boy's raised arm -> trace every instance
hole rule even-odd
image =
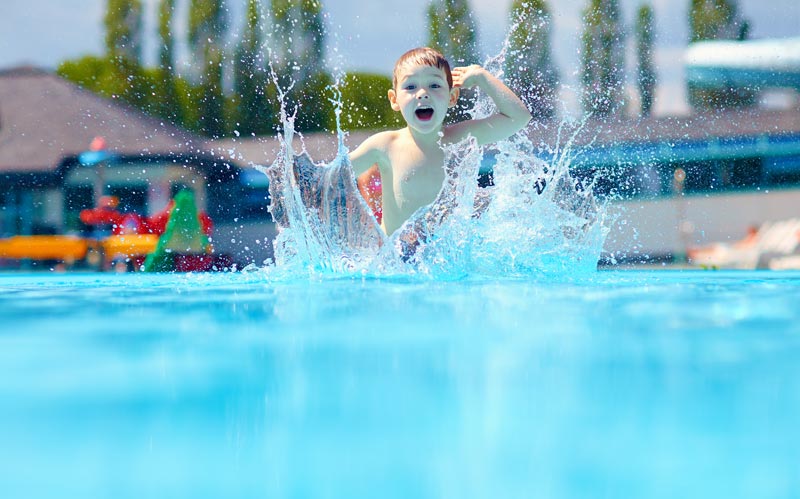
[[[457,67],[452,70],[453,86],[467,88],[478,87],[492,99],[498,109],[497,113],[486,118],[461,122],[451,126],[448,132],[454,142],[460,140],[471,134],[482,145],[505,139],[524,128],[531,119],[531,114],[523,102],[505,84],[479,65],[473,65],[464,67]]]

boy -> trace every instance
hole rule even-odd
[[[441,53],[429,48],[415,48],[402,55],[395,65],[393,76],[393,88],[387,92],[392,109],[401,113],[407,124],[403,129],[377,133],[367,139],[349,155],[356,177],[376,165],[382,180],[382,229],[391,236],[417,209],[432,202],[442,187],[445,178],[443,145],[457,142],[471,135],[481,145],[505,139],[522,129],[531,120],[531,115],[520,99],[502,82],[478,65],[450,69],[449,64]],[[449,126],[442,126],[447,110],[456,105],[461,87],[466,88],[478,87],[494,101],[498,112],[484,119],[463,121]]]

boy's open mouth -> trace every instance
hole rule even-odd
[[[431,119],[434,113],[434,109],[425,107],[427,108],[419,108],[415,110],[415,115],[422,121],[427,121]]]

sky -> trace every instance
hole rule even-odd
[[[3,6],[0,18],[0,69],[26,64],[53,69],[63,60],[102,52],[103,42],[102,20],[107,0],[2,0]],[[397,57],[410,48],[425,44],[427,31],[425,13],[429,0],[370,0],[323,0],[329,29],[328,64],[346,70],[365,70],[389,74]],[[690,0],[650,0],[655,10],[656,34],[655,60],[659,79],[654,109],[657,114],[678,114],[686,112],[684,84],[683,57],[688,37],[687,10]],[[562,98],[568,111],[577,108],[575,93],[579,66],[578,47],[582,25],[581,13],[590,0],[550,0],[548,4],[554,20],[552,39],[553,52],[563,85]],[[800,36],[800,0],[739,0],[740,12],[750,21],[752,38],[780,38]],[[512,0],[469,0],[478,23],[478,40],[484,54],[496,54],[500,49],[508,24],[508,12]],[[620,0],[624,28],[632,35],[635,9],[645,0]],[[240,24],[245,0],[227,0],[232,24]],[[155,0],[143,0],[148,18],[146,30],[155,34]],[[632,36],[628,36],[628,84],[632,90],[634,53]],[[155,60],[155,48],[152,41],[145,48],[147,58]],[[178,0],[180,10],[189,0]],[[179,9],[178,17],[185,16]]]

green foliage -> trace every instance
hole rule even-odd
[[[392,81],[390,77],[383,75],[368,73],[348,73],[343,79],[340,84],[342,106],[341,125],[344,130],[363,129],[374,130],[378,129],[401,128],[404,124],[400,115],[391,109],[388,99],[388,91],[392,86]],[[327,127],[332,130],[336,129],[335,116],[332,112]]]
[[[582,38],[581,69],[581,81],[583,88],[582,99],[584,111],[599,117],[609,116],[617,113],[622,108],[623,102],[624,48],[624,37],[620,22],[620,14],[617,0],[590,0],[587,8],[584,12],[584,30]]]
[[[223,5],[223,0],[191,0],[190,5],[188,38],[190,47],[195,59],[195,67],[202,68],[198,78],[201,97],[198,103],[200,110],[199,124],[201,132],[210,137],[214,138],[223,136],[227,128],[225,121],[225,98],[223,92],[223,60],[224,48],[222,44],[227,27],[227,19]]]
[[[234,87],[230,102],[230,127],[239,133],[260,135],[270,132],[279,110],[276,102],[268,100],[266,94],[266,89],[268,82],[265,71],[261,63],[262,34],[260,21],[259,0],[248,0],[245,23],[235,55],[234,62]]]
[[[441,52],[446,58],[452,67],[472,64],[481,62],[478,54],[477,41],[477,28],[469,6],[468,0],[432,0],[427,11],[429,30],[428,46]],[[458,103],[450,112],[447,119],[448,124],[469,118],[468,111],[472,109],[476,98],[474,89],[462,89]]]
[[[321,72],[310,76],[300,84],[296,85],[287,95],[287,105],[289,110],[297,109],[296,128],[300,131],[311,131],[332,130],[328,127],[333,113],[333,105],[331,101],[333,94],[331,90],[332,78],[328,73]]]
[[[58,75],[74,83],[83,88],[110,98],[113,94],[114,63],[107,58],[94,56],[86,56],[75,60],[68,60],[60,63],[56,71]]]
[[[153,72],[149,72],[125,59],[119,60],[106,57],[87,56],[82,58],[61,63],[57,69],[57,74],[75,83],[84,88],[109,98],[119,99],[136,107],[145,109],[152,105],[152,90],[157,84],[154,78]]]
[[[433,0],[429,6],[428,11],[429,35],[428,46],[442,52],[451,64],[457,66],[480,63],[477,47],[477,27],[471,12],[468,0]]]
[[[504,68],[504,76],[507,83],[522,98],[536,119],[552,118],[555,114],[556,93],[558,88],[558,72],[552,61],[552,54],[550,40],[552,17],[547,8],[545,0],[514,0],[511,7],[510,16],[511,27],[506,52]]]
[[[106,13],[104,18],[106,51],[110,57],[124,59],[137,65],[141,63],[142,21],[142,6],[140,0],[108,0]]]
[[[690,0],[689,18],[690,42],[719,39],[733,39],[738,38],[740,21],[737,14],[737,8],[735,0]]]
[[[690,0],[689,19],[690,41],[695,42],[706,40],[728,39],[743,40],[747,38],[749,30],[749,22],[739,17],[736,0]],[[693,108],[700,109],[721,109],[733,107],[743,107],[753,105],[756,99],[756,93],[754,89],[740,88],[725,88],[721,89],[707,88],[698,88],[688,85],[688,99]]]
[[[301,82],[318,74],[325,71],[324,64],[326,34],[324,28],[322,4],[319,0],[271,0],[273,24],[273,39],[276,43],[273,48],[277,61],[277,68],[281,74],[291,73],[291,78],[296,82]]]
[[[232,58],[232,87],[227,95],[222,85],[225,55],[222,44],[227,26],[222,0],[193,0],[189,2],[188,36],[193,72],[188,79],[177,75],[175,69],[175,0],[158,0],[158,60],[156,68],[144,68],[132,59],[111,50],[105,57],[87,57],[62,63],[58,70],[59,74],[87,89],[105,96],[122,100],[144,111],[170,120],[186,129],[212,137],[219,137],[236,131],[240,134],[266,134],[274,132],[277,123],[278,107],[277,88],[267,76],[262,52],[264,48],[262,18],[258,0],[249,0],[244,28]],[[272,0],[274,30],[272,44],[281,86],[286,89],[293,84],[286,96],[287,110],[297,110],[296,129],[300,131],[335,130],[332,81],[324,66],[324,34],[321,2],[317,0]],[[367,128],[376,129],[402,126],[402,120],[389,106],[386,93],[391,86],[391,79],[383,75],[355,73],[344,77],[340,86],[343,103],[342,126],[347,129]],[[139,5],[139,0],[127,3],[110,1],[109,5]]]
[[[102,71],[100,90],[104,95],[118,97],[137,107],[146,107],[151,105],[151,94],[147,92],[152,86],[152,82],[148,81],[141,64],[142,12],[141,0],[108,0],[107,9],[104,22],[106,32],[105,39],[107,55],[107,66],[101,69],[95,60],[94,69]],[[75,68],[80,74],[81,68]]]
[[[202,93],[200,87],[191,83],[187,79],[177,77],[173,80],[175,85],[178,102],[178,108],[180,109],[182,120],[178,123],[187,129],[197,133],[203,133],[203,128],[201,122],[202,107],[198,104],[202,101]]]
[[[653,63],[654,21],[653,8],[648,5],[641,5],[637,12],[636,28],[637,66],[637,85],[639,90],[641,102],[641,115],[648,116],[651,112],[656,81],[656,75]]]
[[[158,15],[158,34],[160,39],[159,54],[159,66],[174,71],[174,36],[172,30],[175,5],[175,0],[160,0]]]
[[[108,98],[118,99],[148,113],[158,115],[158,111],[164,107],[163,101],[164,95],[160,69],[146,69],[127,64],[125,73],[120,72],[119,62],[106,57],[87,56],[79,59],[62,62],[57,69],[57,74],[83,88]],[[198,105],[200,99],[197,89],[181,78],[175,78],[176,95],[175,112],[183,117],[177,124],[194,131],[200,131]]]
[[[284,89],[288,89],[285,102],[288,111],[298,110],[296,128],[301,131],[323,130],[328,125],[333,108],[330,102],[332,95],[328,87],[332,81],[324,66],[325,35],[322,5],[319,0],[271,0],[273,24],[273,48],[276,59],[275,69],[277,73],[279,85]]]
[[[160,39],[158,75],[159,86],[157,90],[157,103],[153,110],[156,114],[177,124],[182,123],[183,115],[177,92],[176,81],[174,47],[174,38],[172,30],[175,0],[161,0],[159,5],[158,18],[158,34]]]
[[[200,81],[201,98],[198,106],[201,111],[199,125],[202,133],[211,138],[218,138],[223,137],[227,129],[224,117],[225,101],[222,85],[222,54],[221,50],[209,47],[205,69]]]
[[[189,44],[194,53],[196,59],[201,60],[206,58],[209,46],[220,48],[222,40],[227,29],[227,20],[222,0],[190,0],[188,39]]]

